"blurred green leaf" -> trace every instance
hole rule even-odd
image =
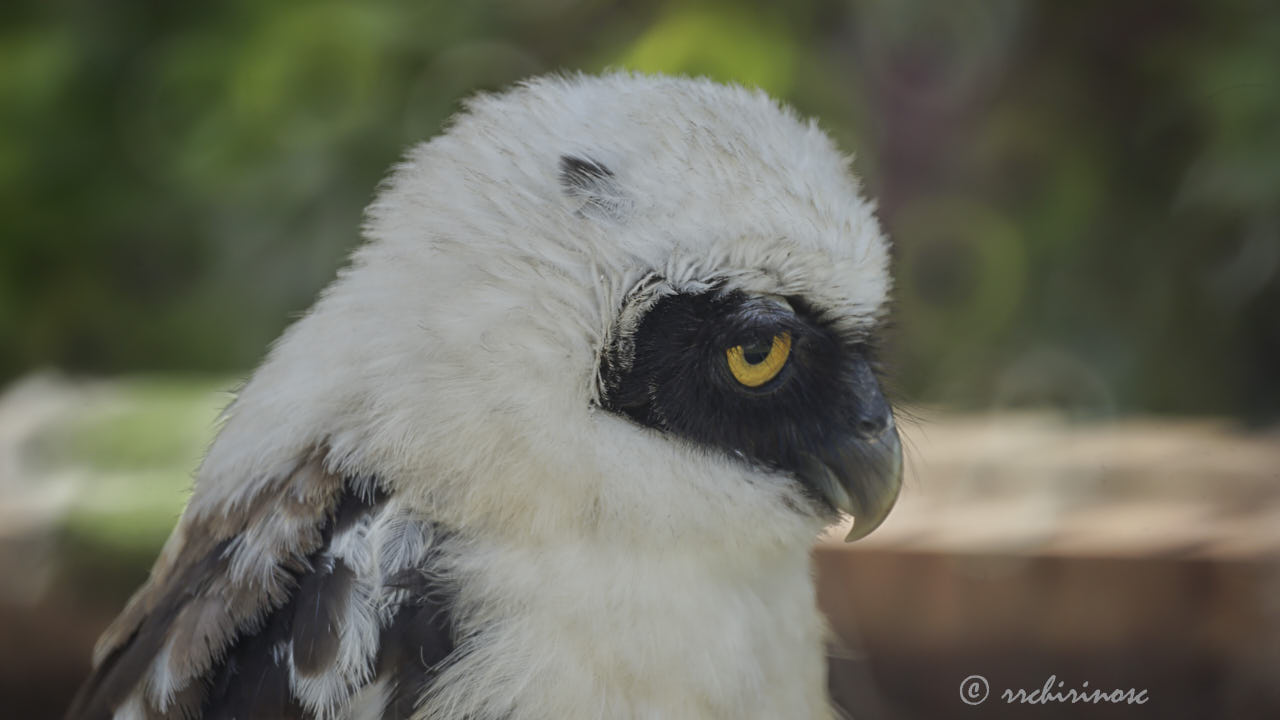
[[[738,6],[703,6],[695,4],[671,3],[668,12],[657,20],[619,59],[621,67],[647,72],[659,72],[705,76],[722,81],[757,86],[779,96],[789,96],[793,84],[798,52],[794,38],[786,33],[785,28],[761,13],[744,11]]]

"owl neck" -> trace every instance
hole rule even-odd
[[[654,552],[605,540],[597,544],[570,543],[523,546],[473,539],[447,560],[457,584],[456,622],[459,636],[471,638],[464,653],[446,671],[437,687],[449,689],[431,699],[425,717],[510,717],[514,720],[582,716],[582,708],[600,708],[592,717],[830,718],[825,691],[824,624],[817,610],[807,547],[769,558],[752,567],[725,561],[713,549],[698,546]],[[512,677],[528,678],[515,687],[509,682]]]

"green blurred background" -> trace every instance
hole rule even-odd
[[[619,67],[705,75],[761,86],[819,120],[856,159],[898,249],[899,306],[894,368],[899,393],[913,400],[969,408],[1047,403],[1086,413],[1138,412],[1209,413],[1259,420],[1276,417],[1280,397],[1280,12],[1266,2],[798,2],[779,4],[549,0],[544,2],[180,3],[9,0],[0,11],[0,207],[5,235],[0,251],[0,382],[44,366],[93,375],[160,371],[244,374],[293,315],[307,306],[357,240],[362,211],[379,179],[407,146],[436,134],[464,96],[546,71]]]
[[[359,239],[361,214],[381,177],[408,146],[437,134],[465,96],[544,72],[621,68],[703,75],[762,87],[818,120],[851,153],[895,245],[896,307],[888,360],[894,393],[904,405],[971,413],[1046,410],[1070,421],[1184,415],[1220,417],[1234,428],[1263,428],[1280,418],[1280,11],[1269,1],[1023,2],[1012,1],[739,3],[578,0],[307,3],[262,0],[215,3],[71,0],[9,0],[0,6],[0,567],[0,645],[23,653],[0,652],[0,688],[32,717],[52,716],[85,670],[88,643],[141,579],[178,513],[218,410],[288,322],[309,305]],[[1251,465],[1250,476],[1275,486],[1275,467]]]

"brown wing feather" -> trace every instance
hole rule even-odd
[[[191,717],[198,713],[207,693],[206,674],[223,659],[238,636],[259,631],[288,599],[310,557],[324,542],[325,527],[331,523],[343,481],[324,470],[320,453],[312,453],[289,475],[268,486],[253,499],[215,518],[199,519],[188,513],[161,555],[148,582],[135,595],[98,643],[95,668],[73,700],[66,717],[70,720],[105,719],[147,683],[154,681],[152,670],[167,673],[169,695],[164,713],[149,707],[159,716]],[[270,569],[268,573],[236,572],[237,562]]]

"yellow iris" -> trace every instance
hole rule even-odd
[[[790,333],[784,332],[773,336],[771,348],[766,356],[754,362],[748,361],[744,348],[740,345],[729,348],[725,351],[729,368],[735,380],[748,387],[758,387],[775,378],[785,365],[789,356],[791,345]]]

